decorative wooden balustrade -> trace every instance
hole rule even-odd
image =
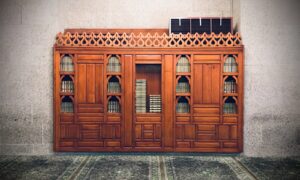
[[[117,33],[113,34],[109,33],[105,34],[99,33],[73,33],[67,32],[65,33],[58,33],[56,37],[56,46],[61,47],[63,46],[68,47],[99,47],[138,48],[161,48],[180,47],[184,48],[199,47],[235,47],[242,46],[242,42],[241,37],[239,33],[233,34],[230,33],[226,34],[215,34],[213,33],[209,34],[203,33],[205,34],[174,34],[168,35],[165,33],[161,35],[157,33],[153,34],[133,34],[135,33],[127,34],[126,33],[120,34]]]

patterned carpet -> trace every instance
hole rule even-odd
[[[70,154],[62,154],[50,156],[0,156],[0,180],[13,179],[28,179],[32,180],[37,179],[39,180],[60,179],[118,179],[122,180],[129,179],[137,180],[150,179],[167,180],[200,179],[228,179],[232,180],[237,179],[300,179],[300,158],[288,158],[284,159],[272,158],[248,158],[237,156],[224,156],[220,155],[216,156],[206,155],[201,154],[197,155],[166,154],[162,155],[148,154],[80,154],[76,155]]]

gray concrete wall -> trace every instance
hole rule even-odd
[[[241,31],[245,48],[245,104],[244,119],[245,123],[244,128],[244,153],[249,156],[291,156],[299,155],[300,151],[300,74],[299,70],[300,66],[300,5],[300,1],[296,0],[242,0],[240,5],[241,7],[240,21]]]
[[[1,154],[47,154],[52,152],[53,133],[52,96],[52,65],[52,47],[54,43],[56,33],[67,28],[164,28],[168,28],[168,19],[172,17],[209,16],[232,16],[231,0],[216,0],[212,1],[202,0],[128,0],[126,1],[116,0],[6,0],[0,0],[0,40],[1,44],[0,53],[0,120],[1,124],[0,139]]]
[[[260,156],[273,155],[282,156],[295,155],[300,140],[296,138],[297,128],[299,129],[299,113],[296,105],[299,105],[299,84],[297,71],[299,42],[295,36],[299,36],[299,24],[289,26],[288,33],[284,30],[273,30],[273,26],[277,27],[278,18],[287,19],[291,16],[288,9],[293,7],[289,5],[285,11],[278,10],[279,0],[274,4],[266,0],[244,0],[240,3],[236,0],[129,0],[125,1],[107,0],[1,0],[0,4],[0,124],[0,154],[52,154],[53,130],[52,99],[52,47],[56,33],[68,28],[167,28],[169,17],[204,16],[233,16],[241,20],[241,27],[246,48],[245,125],[245,154],[251,156]],[[284,35],[279,43],[274,35]],[[269,24],[267,30],[263,27],[265,23]],[[267,13],[267,20],[263,20],[265,13]],[[260,5],[256,11],[256,4]],[[265,37],[262,33],[268,33]]]

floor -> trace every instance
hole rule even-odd
[[[108,154],[103,153],[99,154],[61,154],[49,156],[0,156],[0,180],[13,179],[37,179],[41,180],[58,179],[118,179],[122,180],[127,179],[135,179],[137,180],[150,179],[170,180],[175,179],[181,180],[186,179],[259,179],[300,179],[300,158],[287,158],[283,159],[275,158],[248,158],[237,155],[185,154]]]

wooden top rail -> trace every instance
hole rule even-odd
[[[153,35],[157,32],[160,36],[161,35],[164,33],[169,33],[169,30],[164,28],[136,28],[132,29],[124,28],[115,29],[99,28],[95,29],[91,28],[83,28],[75,29],[71,28],[73,29],[66,29],[65,28],[64,33],[67,33],[68,32],[72,34],[77,33],[81,34],[85,32],[86,33],[88,34],[93,33],[98,33],[107,34],[108,32],[112,34],[116,33],[123,34],[123,33],[130,34],[130,33],[139,34],[141,33],[145,35],[149,32],[152,36]]]
[[[239,33],[231,34],[232,33],[224,34],[213,34],[215,33],[207,34],[205,33],[201,34],[195,33],[197,34],[172,34],[168,35],[165,33],[155,33],[151,32],[147,33],[117,33],[119,32],[113,33],[108,32],[106,33],[101,32],[97,33],[89,31],[85,32],[73,32],[67,31],[64,33],[58,33],[56,37],[56,41],[55,46],[58,47],[107,47],[130,48],[165,48],[178,47],[182,48],[201,47],[242,47],[242,42],[241,37]]]

